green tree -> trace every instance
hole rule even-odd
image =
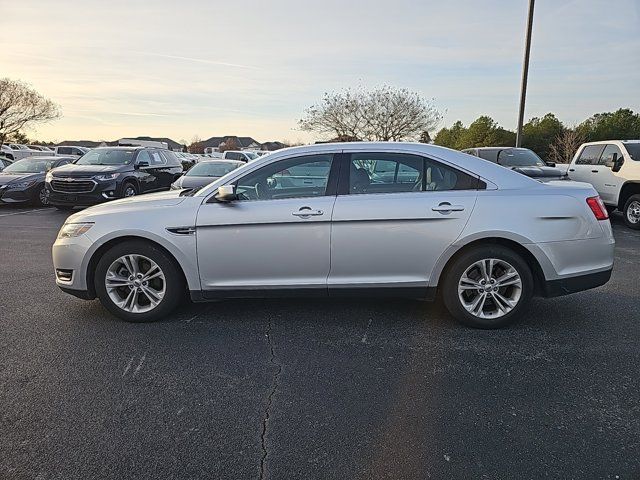
[[[490,116],[481,116],[469,125],[469,126],[462,134],[457,143],[456,148],[461,149],[476,147],[491,146],[513,146],[515,143],[515,133],[500,127]]]
[[[640,138],[640,115],[635,113],[630,109],[619,109],[614,112],[597,113],[583,122],[577,127],[577,131],[588,141],[595,141],[621,139],[636,139]]]
[[[454,149],[458,148],[458,144],[461,136],[463,135],[466,130],[462,122],[458,120],[453,124],[451,128],[442,128],[437,134],[433,142],[437,145],[446,147]]]
[[[553,113],[548,113],[541,118],[534,117],[527,123],[523,127],[523,136],[522,147],[531,149],[544,159],[549,158],[549,151],[551,144],[564,132],[564,126]]]

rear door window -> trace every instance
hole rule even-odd
[[[409,192],[479,189],[479,182],[477,178],[433,160],[416,155],[391,153],[356,153],[351,155],[349,175],[349,194],[356,194],[395,193]]]
[[[576,162],[577,165],[597,165],[601,155],[605,147],[604,145],[587,145],[582,151]]]

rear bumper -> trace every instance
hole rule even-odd
[[[612,268],[598,272],[580,275],[553,280],[548,280],[544,283],[542,292],[545,297],[554,297],[566,295],[598,287],[604,285],[610,280],[612,273]]]

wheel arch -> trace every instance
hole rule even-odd
[[[181,275],[186,289],[189,289],[189,281],[183,267],[174,254],[170,250],[160,243],[146,237],[135,235],[126,235],[110,239],[98,247],[92,254],[89,260],[85,271],[87,290],[92,299],[96,297],[96,293],[94,281],[95,273],[100,258],[110,249],[119,244],[129,241],[141,241],[157,248],[165,253],[174,263]]]
[[[635,194],[640,194],[640,181],[626,181],[623,185],[620,191],[618,200],[617,209],[622,212],[629,197]]]
[[[528,248],[524,246],[523,242],[504,236],[486,236],[488,237],[474,238],[443,255],[435,268],[429,283],[434,286],[441,286],[441,281],[446,275],[449,269],[456,259],[468,251],[481,246],[499,245],[510,249],[521,256],[527,263],[530,266],[534,280],[534,294],[538,295],[542,294],[546,280],[544,270],[539,258]]]
[[[139,181],[138,178],[133,175],[130,175],[126,177],[120,182],[119,188],[120,190],[120,194],[123,194],[125,184],[129,183],[134,185],[137,190],[137,194],[141,194],[141,186]]]

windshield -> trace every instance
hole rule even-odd
[[[246,155],[250,160],[254,160],[258,158],[258,155],[256,153],[250,152],[245,152]]]
[[[96,149],[90,151],[81,157],[76,163],[79,165],[128,165],[132,163],[135,156],[136,150],[112,149]]]
[[[190,176],[219,177],[223,176],[239,167],[240,163],[220,162],[207,162],[194,165],[185,175]]]
[[[629,154],[633,160],[638,161],[640,161],[640,143],[625,143],[623,144]]]
[[[2,173],[43,173],[49,170],[53,167],[55,160],[49,160],[23,159],[12,164],[4,169]]]
[[[515,150],[517,149],[506,149],[499,152],[497,162],[498,164],[509,167],[532,166],[546,166],[545,162],[532,151],[527,149]]]

